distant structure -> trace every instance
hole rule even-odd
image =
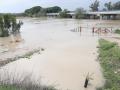
[[[120,20],[120,11],[106,11],[92,12],[89,11],[85,13],[85,19],[94,19],[107,20]],[[59,15],[59,13],[49,13],[48,12],[47,17],[58,17]],[[70,12],[67,14],[69,14],[73,17],[71,18],[75,18],[75,12]]]
[[[103,20],[101,19],[110,20],[120,20],[120,11],[103,11],[99,12],[86,12],[87,17],[90,19],[100,19]]]
[[[59,13],[47,13],[47,17],[54,17],[52,18],[57,17],[59,16]]]

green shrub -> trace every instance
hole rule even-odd
[[[19,21],[17,24],[16,17],[14,15],[8,14],[3,14],[5,15],[1,15],[0,18],[0,37],[5,37],[11,35],[9,34],[13,34],[18,33],[21,27],[21,26],[23,23]]]
[[[117,29],[116,31],[115,29],[115,33],[120,34],[120,29]]]
[[[69,13],[68,15],[69,11],[66,9],[65,9],[59,13],[59,17],[62,18],[72,18],[72,17]]]
[[[2,85],[4,86],[0,85],[0,90],[21,90],[17,88],[18,87],[4,85]]]

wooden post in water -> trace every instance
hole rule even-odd
[[[82,27],[80,27],[80,34],[82,30]]]
[[[92,29],[92,34],[94,37],[95,30],[94,26]]]
[[[84,88],[88,88],[87,87],[90,80],[92,80],[94,79],[90,77],[94,74],[89,75],[89,73],[88,73],[85,80],[84,87]]]
[[[84,87],[87,88],[89,80],[89,72],[88,75],[87,75],[85,80]]]
[[[93,27],[92,32],[94,35],[95,31],[95,28]]]
[[[80,34],[81,36],[82,29],[81,25],[80,28]]]
[[[84,87],[87,88],[89,80],[86,78],[85,82]]]
[[[111,34],[113,31],[111,26],[111,28]]]

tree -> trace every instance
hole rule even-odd
[[[77,8],[75,11],[75,17],[76,19],[80,19],[84,18],[84,14],[86,11],[82,8]]]
[[[98,0],[94,0],[96,1],[90,5],[91,10],[94,11],[98,11],[99,9],[99,1]]]
[[[113,7],[112,2],[108,2],[107,4],[106,2],[104,6],[108,9],[107,10],[111,11],[109,10],[113,10]]]
[[[116,10],[120,10],[120,1],[117,2],[113,4],[113,9]]]
[[[57,6],[55,6],[54,5],[53,10],[55,13],[58,13],[63,10],[59,7]]]
[[[107,9],[105,8],[103,8],[102,11],[107,11]]]
[[[19,23],[17,23],[16,18],[15,16],[8,14],[3,14],[5,15],[1,15],[0,18],[0,36],[3,37],[9,36],[10,34],[14,34],[18,32],[19,32],[20,28],[23,23],[19,21]]]
[[[70,12],[66,9],[65,9],[59,13],[60,17],[63,18],[70,18],[71,16],[72,15],[68,14]]]
[[[3,16],[0,16],[0,37],[4,32],[4,25]]]
[[[37,14],[41,11],[42,7],[38,6],[34,6],[36,7],[33,7],[29,9],[25,10],[25,14],[28,16],[32,16]]]
[[[45,16],[46,16],[46,13],[58,13],[62,11],[62,9],[61,8],[57,6],[45,8],[43,8],[39,6],[34,6],[36,7],[33,7],[29,9],[25,10],[25,12],[24,12],[26,16],[36,17]]]
[[[46,12],[49,13],[58,13],[63,10],[59,7],[57,6],[55,6],[53,7],[46,8]]]

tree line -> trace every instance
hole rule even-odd
[[[59,17],[64,18],[71,18],[71,15],[68,14],[70,11],[66,9],[62,10],[61,7],[57,6],[45,8],[43,8],[40,6],[37,6],[33,7],[29,9],[25,10],[24,15],[32,17],[36,17],[45,16],[48,14],[46,13],[59,13]],[[104,4],[104,8],[101,10],[103,11],[118,10],[120,10],[120,1],[113,3],[112,2],[108,2]],[[75,18],[79,19],[87,17],[83,14],[87,11],[83,8],[78,8],[74,11],[75,13]],[[98,8],[100,8],[100,1],[98,0],[95,0],[89,7],[91,12],[92,11],[102,11]]]
[[[55,6],[53,7],[43,8],[40,6],[36,6],[34,7],[33,7],[29,9],[25,10],[25,12],[24,12],[26,16],[37,17],[42,16],[46,16],[47,13],[60,13],[58,12],[62,11],[61,7]]]
[[[116,10],[120,10],[120,1],[118,1],[114,3],[110,2],[108,2],[104,4],[104,9],[103,7],[102,11],[107,11]],[[100,1],[99,0],[95,0],[90,6],[91,11],[99,11],[100,3]]]
[[[62,18],[71,18],[71,15],[67,13],[71,12],[70,11],[66,9],[62,10],[61,7],[57,6],[45,8],[43,8],[40,6],[36,6],[34,7],[33,7],[29,9],[25,10],[24,14],[25,16],[36,17],[46,16],[48,12],[49,13],[59,13],[59,17]],[[82,8],[77,8],[76,11],[76,18],[83,18],[83,17],[82,13],[86,11]],[[80,17],[80,15],[81,15],[81,16]]]
[[[109,11],[116,10],[120,10],[120,1],[114,3],[110,2],[108,2],[104,4],[104,8],[102,10],[98,9],[100,8],[100,1],[99,0],[95,0],[89,7],[91,12],[92,10],[93,12],[96,11]],[[77,8],[75,11],[75,18],[78,19],[82,19],[86,18],[85,14],[83,14],[87,11],[83,8]],[[60,13],[60,16],[66,18],[67,17],[71,17],[67,14],[68,12],[66,9],[64,10]]]

